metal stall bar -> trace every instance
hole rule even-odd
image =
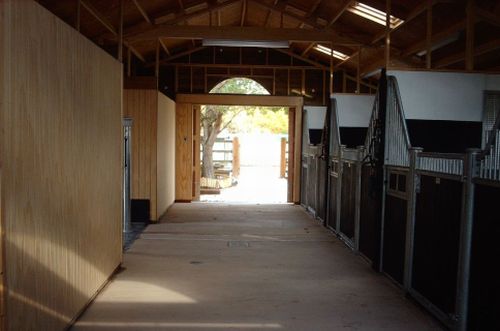
[[[419,155],[423,150],[423,148],[418,148],[414,147],[410,149],[410,166],[409,171],[408,192],[407,215],[406,240],[404,285],[404,288],[407,292],[411,286],[413,270],[413,257],[414,243],[415,221],[416,198],[419,187],[419,178],[416,171]]]
[[[457,317],[457,331],[466,331],[467,327],[469,288],[471,252],[474,211],[474,196],[475,186],[473,179],[478,175],[479,165],[479,149],[468,149],[465,163],[466,167],[465,186],[464,184],[462,219],[460,229],[460,248],[458,266],[456,309]]]

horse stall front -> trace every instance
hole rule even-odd
[[[347,245],[356,250],[359,246],[359,229],[361,194],[361,174],[363,167],[364,146],[367,128],[370,120],[370,116],[375,99],[374,95],[348,94],[332,94],[332,109],[329,128],[329,159],[330,169],[328,173],[328,203],[326,225],[336,233]]]
[[[498,319],[500,290],[498,283],[500,276],[499,269],[494,266],[500,255],[500,247],[497,242],[500,237],[500,224],[496,205],[500,200],[500,139],[499,135],[500,103],[500,92],[498,88],[494,92],[492,87],[485,94],[485,112],[483,118],[483,150],[478,155],[475,163],[474,176],[471,186],[473,193],[473,208],[471,212],[473,219],[471,245],[469,297],[467,302],[469,306],[468,315],[468,330],[500,330],[500,320]]]
[[[386,275],[406,293],[418,302],[450,329],[463,331],[500,329],[497,317],[499,309],[498,299],[500,295],[497,280],[500,274],[492,264],[500,255],[500,250],[496,244],[500,231],[495,202],[500,201],[500,142],[498,137],[500,126],[500,76],[475,73],[392,71],[382,74],[376,96],[346,95],[333,95],[329,125],[328,196],[326,223],[349,247],[369,260],[374,268]],[[303,163],[303,183],[307,185],[305,205],[310,209],[317,205],[318,199],[316,165],[309,161]],[[309,194],[311,187],[315,188],[315,194]],[[317,149],[315,155],[322,155]]]
[[[387,90],[385,164],[385,177],[380,270],[386,274],[451,329],[465,330],[467,322],[470,252],[473,219],[472,215],[474,196],[472,184],[479,152],[482,146],[484,99],[488,90],[497,86],[495,77],[479,74],[414,72],[395,71],[389,73]]]
[[[301,169],[301,205],[316,218],[319,218],[322,222],[325,218],[326,212],[326,205],[321,201],[325,195],[326,171],[326,161],[323,155],[325,145],[323,132],[327,108],[315,106],[305,106],[303,116],[302,168]]]

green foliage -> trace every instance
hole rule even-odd
[[[260,132],[265,133],[286,134],[288,131],[288,108],[280,107],[231,106],[217,106],[211,105],[209,106],[203,106],[201,110],[201,122],[211,120],[206,116],[208,107],[209,108],[223,114],[222,121],[221,131],[229,133],[251,133]],[[231,94],[270,95],[268,91],[258,83],[253,80],[246,78],[235,78],[228,79],[218,84],[210,93]]]
[[[245,133],[251,133],[260,132],[264,133],[285,134],[288,132],[288,109],[281,107],[237,107],[241,109],[241,111],[234,119],[228,127],[228,131],[232,133],[242,132]],[[224,116],[228,116],[225,113]]]
[[[231,78],[223,81],[214,87],[209,93],[216,94],[235,94],[258,95],[269,95],[270,93],[261,85],[255,81],[251,79],[245,78]]]

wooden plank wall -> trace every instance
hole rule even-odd
[[[131,193],[132,199],[150,199],[150,216],[151,220],[157,220],[157,133],[158,91],[151,89],[125,89],[123,93],[124,97],[124,116],[129,117],[133,119],[132,134],[132,164]]]
[[[6,330],[63,330],[107,280],[120,263],[122,255],[121,230],[122,198],[122,68],[120,63],[33,1],[25,0],[1,0],[0,5],[4,14],[0,22],[0,31],[3,41],[0,57],[0,76],[2,99],[0,106],[0,161],[2,177],[1,185],[1,220],[5,238],[5,278]]]
[[[5,331],[5,298],[6,294],[5,283],[5,265],[4,267],[5,260],[5,241],[4,220],[2,207],[3,203],[2,193],[3,189],[2,182],[2,156],[1,143],[2,139],[0,130],[0,331]],[[5,49],[2,30],[4,25],[4,19],[5,6],[0,3],[0,128],[2,121],[2,117],[4,98],[4,80],[3,76],[4,68],[3,54]]]
[[[176,172],[176,201],[191,201],[193,196],[193,146],[193,137],[192,132],[193,118],[192,103],[181,103],[177,102],[176,107]]]
[[[161,217],[173,203],[175,200],[175,116],[175,102],[158,92],[158,114],[157,137],[157,216]]]

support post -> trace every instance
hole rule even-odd
[[[118,61],[123,64],[123,25],[124,5],[123,0],[120,0],[119,5],[119,20],[118,41]]]
[[[362,48],[363,47],[359,46],[358,51],[357,65],[356,72],[356,93],[359,94],[361,93],[360,89],[361,83],[361,76],[360,78],[361,70],[361,64]]]
[[[75,23],[75,27],[78,32],[80,32],[81,26],[81,0],[76,0],[76,12]]]
[[[285,137],[282,137],[281,140],[281,145],[280,164],[280,178],[286,178],[286,150],[287,142]]]
[[[329,92],[330,96],[329,96],[331,99],[331,94],[332,96],[334,90],[333,89],[334,71],[333,60],[333,43],[334,42],[330,43],[331,52],[330,57],[330,77],[329,84],[330,82],[329,88]]]
[[[466,36],[465,59],[465,64],[466,70],[470,71],[474,70],[474,55],[475,33],[475,7],[474,0],[468,0],[466,7]]]
[[[407,186],[408,192],[406,222],[406,239],[405,256],[404,277],[404,281],[403,283],[405,291],[408,291],[412,282],[414,238],[415,220],[416,198],[419,188],[419,177],[416,172],[418,156],[423,150],[423,148],[414,147],[416,148],[410,148],[410,153],[409,176],[408,174],[409,181]]]
[[[432,23],[433,17],[433,0],[426,0],[428,1],[427,5],[426,26],[426,69],[431,69],[432,65],[432,27],[433,21]]]
[[[385,68],[388,69],[390,65],[390,55],[391,35],[390,37],[391,31],[390,19],[391,13],[391,0],[386,0],[386,17],[385,38]]]
[[[130,48],[127,48],[127,77],[131,77],[131,68],[132,54]]]
[[[239,138],[234,136],[233,141],[233,163],[232,168],[233,176],[237,178],[239,177],[240,173],[240,149]]]
[[[464,165],[465,182],[464,184],[462,206],[462,217],[460,227],[459,256],[457,278],[457,293],[456,297],[457,331],[467,331],[467,325],[469,293],[470,268],[471,256],[472,237],[474,212],[474,196],[475,186],[473,179],[478,176],[479,168],[478,154],[482,151],[479,149],[468,149]]]

